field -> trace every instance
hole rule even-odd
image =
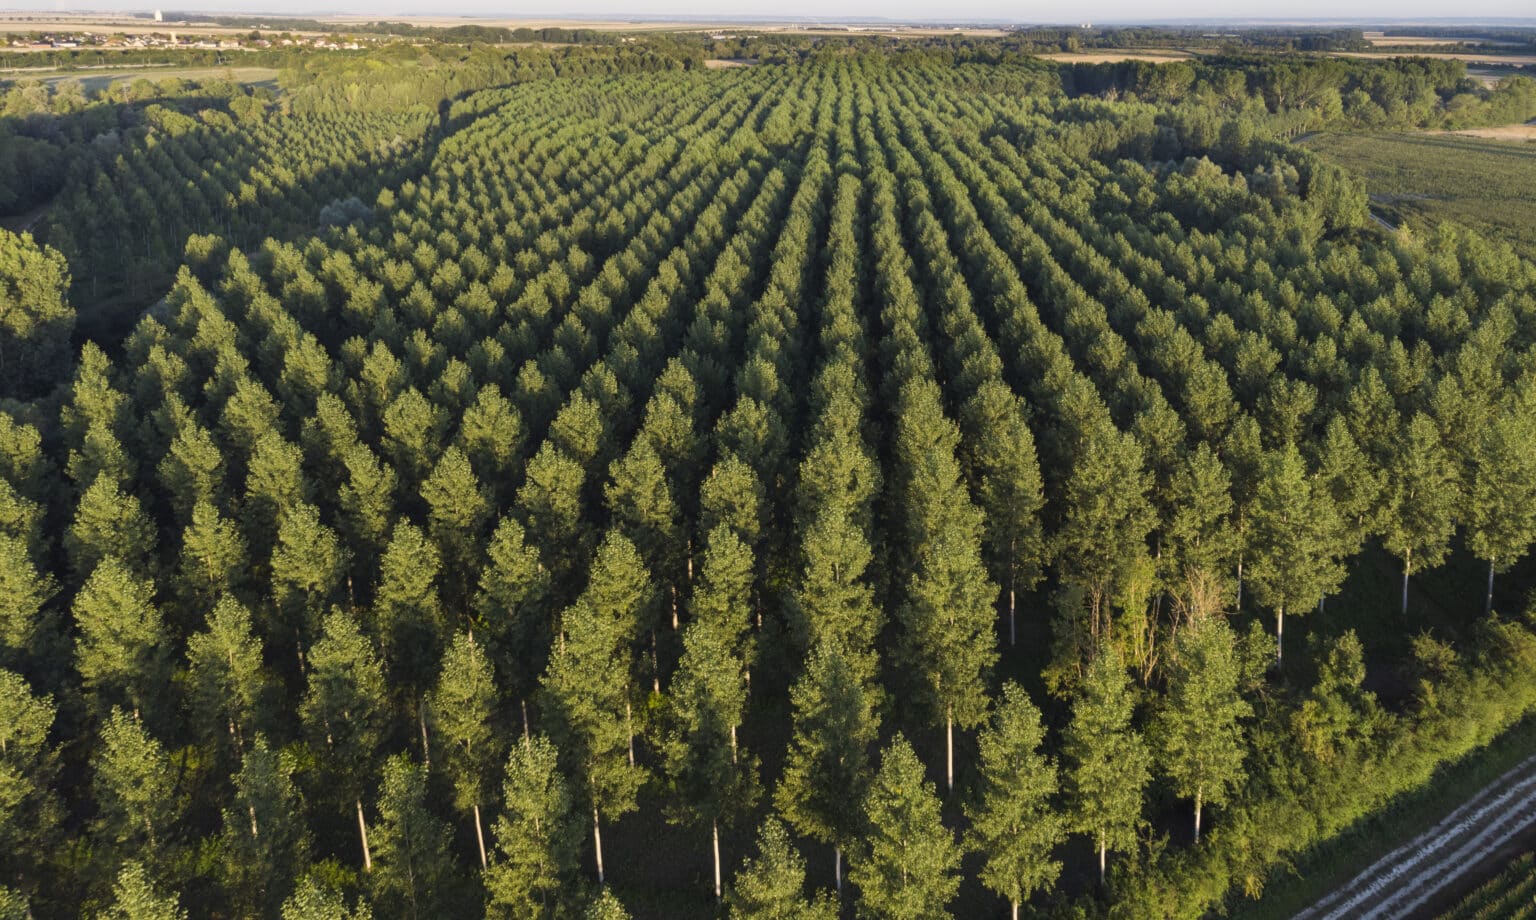
[[[280,918],[937,918],[1272,915],[1315,898],[1330,854],[1367,851],[1470,791],[1536,736],[1536,561],[1536,264],[1476,238],[1381,230],[1366,194],[1485,158],[1454,188],[1532,207],[1526,146],[1447,136],[1281,139],[1331,127],[1305,93],[1379,94],[1384,118],[1430,78],[1438,100],[1463,87],[1453,69],[1301,58],[1191,58],[1177,67],[1073,68],[1027,55],[996,37],[862,41],[785,34],[708,46],[694,33],[553,48],[403,42],[306,59],[260,92],[211,72],[136,95],[10,87],[0,150],[0,213],[36,234],[0,238],[0,915]],[[1457,105],[1507,111],[1507,93],[1470,94]],[[1069,60],[1177,58],[1113,48]]]
[[[138,64],[64,70],[42,69],[0,69],[0,81],[13,80],[37,81],[52,86],[67,82],[78,83],[85,92],[94,94],[105,90],[113,83],[140,79],[157,80],[172,78],[194,81],[229,80],[242,84],[275,88],[278,75],[277,69],[264,67],[218,67],[188,68],[171,65],[161,67]]]
[[[1507,868],[1496,877],[1469,895],[1457,905],[1439,916],[1437,920],[1525,920],[1536,915],[1536,855],[1526,852],[1511,860]]]
[[[1376,210],[1392,222],[1452,220],[1512,243],[1528,254],[1536,253],[1536,144],[1432,133],[1402,134],[1322,134],[1306,140],[1307,147],[1365,177]],[[1502,136],[1511,130],[1493,129]],[[1526,134],[1528,126],[1513,130]]]

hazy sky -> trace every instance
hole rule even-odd
[[[232,11],[317,15],[327,12],[368,13],[383,16],[415,14],[510,17],[755,16],[831,19],[873,17],[900,20],[982,20],[1032,23],[1156,21],[1190,18],[1245,20],[1254,18],[1392,20],[1454,16],[1458,18],[1536,18],[1534,0],[1466,0],[1453,4],[1442,0],[1289,0],[1283,3],[1233,3],[1220,0],[939,0],[629,0],[531,0],[510,4],[483,0],[201,0],[0,0],[0,8],[65,11],[102,10],[149,10],[157,3],[167,10]]]

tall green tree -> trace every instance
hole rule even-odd
[[[693,593],[690,609],[695,622],[707,623],[711,629],[726,638],[730,652],[749,670],[756,655],[756,644],[752,637],[752,599],[754,575],[754,558],[751,550],[729,524],[719,524],[708,534],[699,577]]]
[[[370,879],[376,904],[389,915],[411,919],[441,916],[440,905],[451,879],[452,865],[448,852],[449,828],[432,812],[427,800],[427,780],[425,770],[401,753],[388,760],[384,766],[378,807],[379,815],[375,835],[377,866]]]
[[[115,707],[127,707],[137,719],[146,712],[157,716],[165,698],[172,669],[169,653],[170,641],[154,599],[154,584],[135,575],[114,556],[108,556],[99,564],[75,599],[73,614],[78,631],[74,658],[88,696],[96,712],[103,717]]]
[[[872,692],[836,640],[827,639],[816,647],[790,694],[794,712],[793,733],[783,775],[775,792],[775,806],[798,833],[833,846],[835,875],[839,892],[842,886],[842,853],[860,840],[864,824],[862,801],[870,782],[869,747],[877,736],[879,723]]]
[[[725,900],[728,917],[732,920],[835,920],[839,911],[835,900],[824,890],[807,896],[806,890],[806,863],[802,856],[795,850],[785,827],[777,818],[769,817],[759,831],[757,856],[746,859],[727,890]]]
[[[735,728],[741,722],[746,703],[745,663],[734,648],[730,626],[711,620],[696,620],[684,632],[684,652],[672,684],[670,721],[663,749],[666,771],[677,801],[684,804],[671,815],[677,822],[710,828],[716,899],[723,897],[720,845],[720,824],[729,823],[752,807],[756,791],[755,759],[738,747]]]
[[[183,607],[188,611],[203,611],[211,608],[223,596],[242,587],[248,571],[248,557],[244,540],[234,522],[222,516],[213,504],[200,501],[192,510],[191,521],[183,531],[176,588]]]
[[[1052,854],[1068,835],[1066,821],[1054,802],[1058,792],[1057,763],[1042,752],[1044,733],[1040,713],[1021,686],[1010,681],[1004,685],[988,727],[980,734],[981,788],[976,802],[965,809],[971,825],[966,837],[966,848],[985,859],[979,878],[988,888],[1010,902],[1013,919],[1017,920],[1020,904],[1037,891],[1050,889],[1060,874],[1061,864]]]
[[[283,513],[270,563],[272,600],[278,620],[269,630],[286,645],[290,636],[297,654],[315,641],[324,612],[343,599],[343,588],[348,587],[347,552],[335,533],[321,521],[319,509],[308,503],[301,503]]]
[[[15,536],[0,534],[0,666],[30,672],[47,663],[49,645],[55,631],[55,618],[47,606],[58,590],[54,579],[45,572],[40,572],[32,560],[25,541]]]
[[[155,544],[155,529],[136,496],[124,492],[110,477],[100,477],[82,494],[72,523],[63,540],[75,577],[83,581],[109,556],[113,556],[136,576],[146,579],[152,575],[151,565]]]
[[[830,506],[814,519],[803,540],[804,572],[793,589],[788,614],[792,634],[801,647],[809,652],[831,638],[843,644],[843,654],[862,682],[873,682],[876,668],[875,641],[884,622],[865,575],[873,555],[867,539],[851,517],[839,507]]]
[[[1061,580],[1083,591],[1089,602],[1089,631],[1096,641],[1108,625],[1108,605],[1130,576],[1144,566],[1148,553],[1146,541],[1155,524],[1155,515],[1147,496],[1150,485],[1140,446],[1132,435],[1116,431],[1107,422],[1093,427],[1085,437],[1067,479],[1063,501],[1064,519],[1054,538],[1053,551]]]
[[[101,744],[93,759],[93,787],[98,808],[96,840],[106,844],[109,852],[121,857],[130,855],[164,867],[183,805],[176,791],[176,776],[164,747],[135,720],[120,709],[113,708],[101,731]]]
[[[311,875],[299,881],[295,891],[282,903],[281,914],[282,920],[374,920],[371,908],[365,900],[359,899],[354,907],[349,907],[340,893]]]
[[[481,810],[481,804],[489,800],[495,767],[500,760],[503,746],[492,724],[497,695],[493,672],[485,651],[469,633],[459,633],[447,650],[430,705],[444,749],[444,768],[452,783],[454,807],[473,816],[481,869],[487,865]]]
[[[38,876],[62,815],[61,803],[51,787],[59,771],[58,754],[47,738],[53,727],[57,710],[51,695],[35,695],[22,676],[0,668],[0,872],[9,883]]]
[[[558,752],[548,739],[539,734],[513,746],[507,763],[502,797],[504,810],[494,826],[498,855],[486,871],[486,885],[491,897],[486,916],[500,920],[545,920],[560,915],[562,905],[569,901],[570,880],[575,871],[581,826],[568,785],[558,766]]]
[[[19,400],[42,394],[66,377],[72,362],[70,340],[75,326],[75,310],[68,302],[70,279],[68,260],[56,249],[36,242],[30,234],[0,230],[0,393]]]
[[[561,637],[543,678],[542,697],[552,739],[566,760],[568,773],[577,778],[591,812],[596,869],[599,885],[604,881],[601,821],[605,814],[612,821],[635,809],[638,791],[645,778],[645,771],[633,759],[631,710],[628,695],[630,681],[629,624],[609,605],[584,598],[564,612]]]
[[[437,549],[420,529],[408,521],[402,520],[397,525],[381,561],[379,581],[374,604],[374,625],[393,689],[416,714],[424,758],[430,760],[430,752],[425,697],[440,661],[445,625],[438,590],[441,562]]]
[[[986,561],[992,578],[1006,594],[1009,623],[1009,645],[1016,645],[1016,609],[1018,592],[1032,590],[1043,573],[1047,557],[1041,518],[1044,497],[1040,469],[1023,402],[1000,381],[993,379],[982,384],[964,407],[967,428],[981,436],[962,447],[969,455],[969,467],[974,479],[972,490],[984,515]]]
[[[325,618],[320,639],[309,651],[308,688],[298,710],[309,744],[318,755],[334,795],[342,802],[351,801],[355,808],[365,871],[372,870],[372,859],[362,802],[363,792],[373,784],[388,711],[385,677],[373,647],[349,615],[336,609]]]
[[[1481,428],[1471,449],[1472,463],[1468,478],[1466,510],[1467,544],[1475,556],[1489,564],[1484,613],[1492,612],[1494,575],[1518,562],[1536,541],[1536,379],[1527,377],[1488,423]]]
[[[268,725],[272,710],[272,682],[264,667],[262,645],[252,630],[251,618],[247,609],[232,597],[223,597],[209,614],[205,629],[189,637],[187,645],[187,669],[188,703],[198,733],[207,741],[236,755],[244,754],[247,739]]]
[[[1233,633],[1221,617],[1208,617],[1179,631],[1167,670],[1168,693],[1159,709],[1150,734],[1163,772],[1172,780],[1176,793],[1194,801],[1194,840],[1200,840],[1202,808],[1206,803],[1221,805],[1243,779],[1246,748],[1242,723],[1253,711],[1240,692],[1242,670]]]
[[[449,447],[442,455],[432,473],[422,485],[421,494],[429,509],[429,530],[446,567],[459,576],[446,581],[445,588],[448,602],[459,615],[467,617],[475,575],[483,566],[484,531],[491,509],[488,496],[476,476],[463,452],[457,447]]]
[[[245,754],[239,771],[233,778],[235,795],[223,812],[224,879],[239,908],[254,914],[273,914],[309,860],[310,840],[302,804],[292,776],[299,769],[293,758],[271,748],[263,735],[257,734]]]
[[[1088,669],[1073,706],[1072,719],[1064,737],[1063,754],[1070,767],[1067,775],[1071,818],[1075,829],[1092,835],[1098,853],[1101,884],[1106,879],[1108,851],[1134,847],[1136,828],[1141,824],[1144,790],[1150,777],[1152,758],[1140,733],[1132,725],[1134,702],[1127,673],[1111,643],[1104,643]]]
[[[1456,510],[1460,502],[1460,483],[1457,471],[1433,421],[1420,412],[1409,423],[1396,450],[1396,458],[1388,482],[1389,504],[1382,535],[1382,545],[1402,562],[1401,611],[1407,613],[1409,580],[1417,562],[1419,570],[1434,568],[1445,560],[1456,525]]]
[[[948,906],[959,890],[962,852],[952,832],[942,824],[940,803],[932,785],[926,781],[923,767],[902,735],[898,733],[882,754],[881,765],[864,802],[869,831],[861,858],[851,866],[850,879],[860,890],[859,915],[874,920],[925,920],[948,916]]]
[[[1283,660],[1283,624],[1286,610],[1309,611],[1342,583],[1345,572],[1337,556],[1339,523],[1336,509],[1323,483],[1308,477],[1304,460],[1295,446],[1289,444],[1266,455],[1253,502],[1249,548],[1254,599],[1276,611],[1276,661]]]
[[[554,628],[545,606],[550,593],[549,576],[541,563],[538,549],[527,541],[523,526],[510,515],[503,518],[494,531],[487,551],[488,561],[481,573],[475,604],[478,628],[483,629],[494,652],[500,687],[521,697],[525,737],[528,733],[526,699],[547,662],[553,639]]]
[[[97,920],[187,920],[188,914],[180,905],[179,899],[174,892],[166,892],[154,882],[143,864],[137,861],[128,861],[123,865],[114,884],[112,904],[105,910],[96,915]]]

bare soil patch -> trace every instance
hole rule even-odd
[[[1142,61],[1150,63],[1166,63],[1189,59],[1194,56],[1185,52],[1171,51],[1141,52],[1137,51],[1107,51],[1103,52],[1063,52],[1038,55],[1042,59],[1066,63],[1098,64],[1103,63],[1116,63],[1124,61]]]

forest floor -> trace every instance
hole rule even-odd
[[[1386,854],[1351,880],[1299,914],[1294,920],[1340,920],[1347,917],[1374,920],[1432,915],[1445,892],[1464,890],[1469,879],[1485,877],[1489,865],[1502,868],[1512,849],[1527,841],[1536,827],[1536,756],[1529,757],[1499,777],[1425,832]]]

